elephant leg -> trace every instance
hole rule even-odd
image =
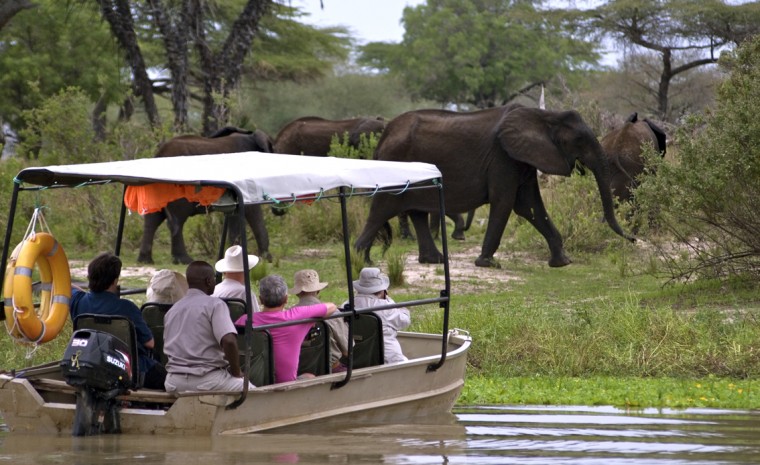
[[[144,215],[144,225],[138,257],[137,259],[138,263],[153,264],[152,248],[156,232],[166,218],[163,210],[163,211],[151,213]]]
[[[448,215],[454,222],[455,227],[451,235],[452,239],[464,241],[465,237],[464,231],[466,230],[465,225],[464,217],[460,214],[452,214]]]
[[[410,211],[409,216],[415,229],[417,236],[419,251],[419,255],[418,259],[419,263],[443,263],[444,259],[443,255],[437,248],[431,233],[428,221],[429,217],[429,213],[418,211]]]
[[[403,239],[415,240],[415,238],[411,231],[409,224],[408,214],[405,212],[398,215],[400,233],[400,237]]]
[[[272,263],[272,257],[269,251],[269,242],[268,233],[264,219],[263,213],[260,205],[250,205],[245,208],[245,214],[247,222],[254,234],[257,245],[257,253],[260,258]]]
[[[494,192],[490,195],[491,201],[489,216],[480,256],[475,261],[475,265],[481,267],[487,267],[500,268],[500,264],[493,257],[500,244],[505,229],[509,218],[513,210],[516,194],[511,188],[509,190],[501,192]]]
[[[171,244],[171,252],[173,263],[178,264],[188,264],[193,261],[192,257],[188,254],[185,243],[183,231],[185,223],[189,217],[200,212],[196,208],[198,204],[194,204],[184,199],[180,199],[169,203],[165,209],[167,220],[167,224],[170,230]]]
[[[544,237],[549,247],[551,256],[549,262],[549,267],[560,267],[568,265],[572,262],[566,255],[563,246],[563,241],[559,232],[549,217],[542,200],[536,178],[534,182],[529,182],[520,186],[518,190],[515,208],[515,212],[530,222]]]
[[[476,209],[473,209],[468,212],[466,220],[464,227],[464,231],[465,231],[469,230],[473,222],[475,215]]]
[[[460,240],[465,240],[464,230],[464,222],[463,217],[459,214],[448,214],[447,216],[453,221],[455,226],[451,236],[453,239]],[[429,228],[434,239],[438,239],[441,228],[440,225],[440,216],[436,211],[430,214]]]
[[[367,220],[361,233],[354,244],[355,252],[364,254],[364,260],[367,265],[372,265],[370,254],[372,245],[380,232],[383,231],[384,251],[392,244],[392,230],[388,221],[395,216],[401,217],[402,210],[401,199],[397,196],[379,194],[372,199]]]

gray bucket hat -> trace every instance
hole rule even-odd
[[[388,289],[390,282],[388,276],[381,272],[382,271],[378,268],[371,267],[362,269],[358,280],[353,281],[353,285],[356,291],[365,294],[373,294],[380,291]]]
[[[329,284],[320,281],[317,271],[310,269],[304,269],[296,272],[294,276],[294,286],[290,293],[297,295],[301,292],[315,292],[323,289]]]

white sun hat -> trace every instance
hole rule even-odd
[[[243,251],[241,245],[234,245],[226,250],[224,258],[216,262],[215,267],[216,271],[221,273],[230,272],[243,272]],[[248,254],[248,264],[250,270],[259,262],[259,257]]]

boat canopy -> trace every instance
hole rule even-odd
[[[25,168],[17,176],[15,181],[43,187],[59,187],[99,182],[116,182],[136,186],[157,183],[226,187],[234,185],[241,191],[244,204],[262,203],[279,198],[312,195],[341,187],[356,189],[378,189],[408,185],[442,178],[441,174],[435,165],[418,162],[400,162],[276,154],[257,152],[236,153],[158,158],[149,158],[121,161]]]

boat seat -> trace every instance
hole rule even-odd
[[[354,341],[353,358],[353,367],[354,369],[380,365],[384,364],[384,347],[382,325],[381,319],[373,312],[358,314],[353,323],[353,337]]]
[[[138,389],[142,387],[142,378],[139,369],[139,359],[137,337],[135,328],[133,322],[128,318],[124,316],[113,315],[81,314],[74,319],[73,326],[74,331],[82,329],[96,330],[108,333],[118,338],[128,346],[131,363],[132,375],[133,382],[129,389]]]
[[[243,315],[246,314],[246,301],[238,298],[223,298],[228,307],[233,324]]]
[[[298,375],[306,373],[310,373],[318,376],[330,373],[330,331],[329,327],[323,320],[314,324],[309,333],[304,340],[302,344],[299,358]]]
[[[168,360],[163,350],[164,342],[164,338],[163,334],[164,328],[164,317],[167,312],[171,308],[172,304],[167,304],[152,302],[145,302],[140,309],[142,315],[153,335],[154,341],[154,347],[152,352],[153,358],[165,366]]]
[[[273,352],[273,345],[271,335],[268,330],[253,330],[252,335],[251,354],[249,374],[249,380],[256,386],[262,386],[274,384],[274,373],[275,375]],[[246,346],[245,342],[244,327],[236,326],[238,331],[237,342],[238,344],[241,370],[244,370],[245,366]]]

